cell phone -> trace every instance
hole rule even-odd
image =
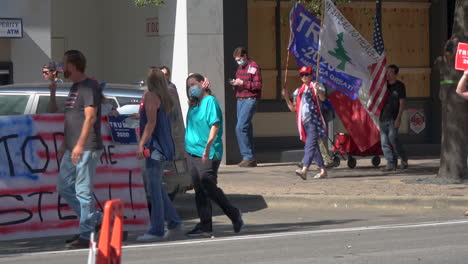
[[[145,149],[144,148],[143,155],[145,158],[150,158],[151,157],[151,153],[150,149]]]
[[[229,79],[229,83],[233,84],[232,83],[236,80],[234,79]]]

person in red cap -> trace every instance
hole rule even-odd
[[[304,180],[306,180],[308,169],[313,161],[320,169],[320,172],[314,176],[315,179],[322,178],[326,178],[327,174],[322,156],[318,145],[319,139],[326,136],[326,126],[319,107],[319,100],[323,102],[326,98],[323,86],[320,86],[312,82],[312,67],[304,66],[299,69],[302,86],[293,92],[294,102],[290,99],[287,89],[284,87],[282,90],[282,94],[285,99],[289,109],[293,112],[296,112],[296,117],[300,138],[305,143],[304,152],[303,165],[302,169],[296,170],[296,174]]]

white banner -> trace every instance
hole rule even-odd
[[[5,240],[71,234],[77,233],[78,220],[74,212],[58,194],[56,188],[59,170],[58,161],[56,153],[63,139],[63,128],[64,116],[60,114],[43,114],[35,115],[0,116],[0,240]],[[97,208],[101,209],[107,200],[118,198],[122,199],[124,206],[124,230],[142,230],[147,227],[149,219],[146,198],[141,173],[140,161],[136,160],[136,145],[116,145],[112,142],[107,118],[103,116],[102,125],[102,135],[105,148],[98,167],[94,181],[94,189]]]

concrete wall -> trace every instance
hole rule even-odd
[[[103,48],[101,44],[104,39],[102,18],[104,15],[102,11],[103,7],[102,1],[86,0],[75,1],[73,0],[52,0],[52,38],[61,40],[64,46],[58,46],[54,45],[54,48],[59,50],[54,52],[54,60],[59,60],[64,51],[72,49],[78,49],[87,57],[87,66],[86,73],[99,79],[103,76],[102,66],[103,56]]]
[[[131,83],[144,79],[148,66],[159,65],[159,36],[146,36],[146,18],[158,18],[158,9],[154,7],[136,8],[129,0],[105,0],[101,1],[89,0],[76,1],[72,0],[53,0],[52,38],[53,36],[54,60],[67,49],[78,49],[84,53],[88,61],[87,74],[96,77],[100,82]]]
[[[42,80],[41,69],[43,64],[47,63],[51,54],[51,0],[43,0],[39,1],[33,0],[1,0],[0,17],[23,18],[23,39],[12,39],[9,41],[10,49],[10,58],[14,63],[13,67],[14,71],[14,83],[35,82]],[[5,44],[3,47],[9,46]]]

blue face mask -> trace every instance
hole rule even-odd
[[[200,89],[198,85],[195,85],[189,88],[189,94],[192,98],[193,97],[199,98],[201,96],[202,92],[202,90]]]
[[[239,60],[237,61],[238,65],[242,65],[241,66],[245,64],[245,61],[243,60]]]

